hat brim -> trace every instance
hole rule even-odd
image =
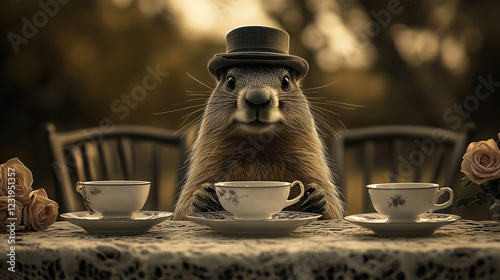
[[[231,53],[217,54],[209,60],[207,67],[209,71],[213,76],[217,76],[218,71],[224,68],[237,65],[260,65],[283,66],[298,71],[300,77],[304,77],[308,73],[309,66],[306,60],[300,57],[287,54],[282,54],[262,52],[239,52],[237,53]]]

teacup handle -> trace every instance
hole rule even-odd
[[[452,189],[448,187],[443,187],[442,189],[441,187],[437,194],[436,199],[437,199],[446,192],[448,192],[450,196],[449,200],[443,203],[439,204],[434,204],[432,208],[433,211],[441,209],[446,208],[452,204],[454,196]]]
[[[91,207],[89,202],[87,198],[86,197],[85,192],[82,186],[81,181],[78,181],[76,185],[76,191],[83,197],[83,201],[85,206],[91,215],[95,213],[95,210]]]
[[[295,181],[290,185],[290,189],[296,185],[298,184],[300,188],[300,194],[296,197],[290,200],[287,200],[284,207],[285,208],[298,202],[303,196],[305,191],[304,190],[304,185],[299,181]]]

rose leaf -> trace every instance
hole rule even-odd
[[[477,200],[477,199],[474,195],[473,197],[467,198],[466,198],[459,200],[456,206],[456,208],[462,208],[467,207],[473,202]]]
[[[466,188],[468,188],[472,183],[472,182],[469,178],[465,176],[466,177],[461,178],[460,181],[462,186]]]

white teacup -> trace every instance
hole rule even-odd
[[[101,218],[132,218],[134,213],[138,212],[144,205],[148,197],[151,183],[147,181],[117,180],[110,180],[106,181],[86,181],[77,183],[77,191],[83,196],[85,204],[90,212],[98,212],[101,214]]]
[[[271,219],[273,214],[277,213],[284,208],[297,203],[304,194],[304,187],[302,183],[298,181],[291,183],[287,182],[267,181],[236,181],[232,182],[220,182],[215,184],[216,193],[221,204],[225,209],[233,214],[235,219],[244,220],[252,220]],[[300,194],[291,200],[287,200],[291,187],[296,185],[300,186]]]
[[[373,184],[367,185],[368,191],[373,205],[376,211],[381,214],[388,217],[388,222],[409,222],[416,221],[427,212],[445,208],[451,205],[453,201],[453,191],[447,187],[439,188],[439,184],[429,183],[383,183],[379,184]],[[436,204],[437,199],[447,191],[450,196],[449,200],[441,204]]]

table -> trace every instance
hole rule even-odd
[[[324,220],[314,222],[297,230],[288,236],[273,238],[243,238],[222,236],[209,228],[187,221],[166,221],[154,227],[147,234],[117,237],[92,235],[65,221],[57,222],[45,231],[32,232],[18,231],[15,251],[16,257],[16,273],[7,271],[7,238],[1,238],[0,276],[7,275],[9,279],[249,279],[472,279],[500,279],[500,223],[491,221],[480,221],[462,220],[439,229],[432,236],[416,238],[388,238],[375,236],[371,231],[341,220]]]

